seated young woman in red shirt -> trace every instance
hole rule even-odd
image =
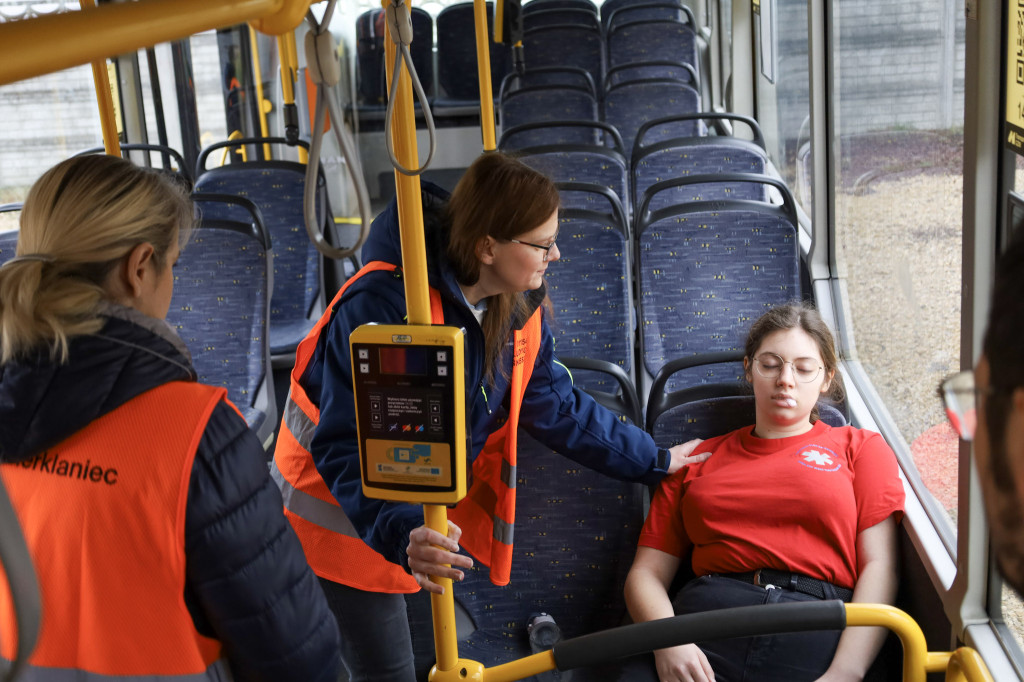
[[[782,602],[828,599],[891,604],[897,589],[897,524],[902,517],[904,494],[894,454],[879,434],[849,426],[834,428],[818,420],[816,403],[821,396],[842,397],[833,337],[816,311],[799,304],[775,307],[752,325],[745,347],[744,369],[755,394],[756,424],[700,443],[694,453],[711,452],[710,458],[664,479],[655,495],[624,590],[631,617],[638,622],[722,608]],[[724,680],[861,680],[884,642],[885,631],[879,628],[851,628],[844,631],[828,631],[703,642],[654,651],[653,663],[660,682]],[[682,562],[690,560],[695,577],[672,600],[668,590]],[[656,675],[646,661],[647,677]],[[629,678],[642,677],[634,669]]]

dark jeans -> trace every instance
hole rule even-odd
[[[337,620],[341,637],[341,656],[352,682],[416,682],[413,659],[413,650],[406,608],[405,595],[367,592],[320,578],[320,582],[330,607]]]
[[[842,631],[823,631],[727,639],[697,643],[708,659],[715,674],[716,682],[763,682],[815,680],[829,668]],[[771,603],[817,601],[816,597],[784,589],[767,589],[728,578],[715,576],[706,576],[689,581],[672,601],[677,615],[710,611],[718,609]],[[619,679],[633,681],[658,680],[653,654],[628,660]]]

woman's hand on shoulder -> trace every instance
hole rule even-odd
[[[715,676],[711,666],[703,652],[695,644],[688,644],[654,651],[655,661],[660,682],[714,682]]]
[[[413,530],[410,535],[410,541],[406,551],[409,558],[409,567],[414,577],[422,588],[433,593],[442,594],[444,590],[441,585],[431,580],[429,576],[450,578],[454,581],[461,581],[465,575],[455,567],[470,568],[473,564],[472,558],[457,553],[459,549],[458,541],[461,536],[461,529],[449,520],[447,537],[424,525]]]
[[[711,452],[701,452],[697,454],[693,454],[698,445],[704,441],[698,438],[674,446],[669,449],[670,455],[670,461],[668,469],[668,474],[673,474],[686,466],[704,461],[711,456]]]

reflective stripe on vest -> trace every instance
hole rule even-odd
[[[183,596],[186,583],[185,518],[189,485],[195,453],[213,409],[226,395],[226,390],[189,382],[172,382],[142,394],[95,421],[56,446],[26,461],[0,466],[0,471],[30,547],[43,595],[42,632],[23,679],[42,680],[224,680],[227,669],[217,663],[222,651],[220,643],[197,632]],[[13,611],[5,589],[0,591],[0,655],[9,661],[13,654]]]
[[[395,271],[397,266],[373,260],[346,282],[316,325],[298,347],[271,473],[281,489],[285,504],[285,513],[295,529],[305,551],[307,560],[316,574],[326,579],[367,591],[401,593],[419,591],[419,585],[402,567],[387,560],[360,539],[351,522],[317,471],[311,455],[312,438],[320,417],[319,410],[307,396],[300,380],[313,357],[320,335],[349,285],[368,272],[380,270]],[[510,417],[504,426],[490,436],[473,468],[474,482],[468,495],[451,513],[458,512],[466,502],[467,513],[460,518],[484,538],[467,542],[466,525],[460,542],[482,562],[492,567],[491,578],[495,580],[495,564],[506,585],[511,556],[515,498],[515,429],[511,428],[512,438],[505,438],[511,424],[518,422],[519,407],[540,345],[540,310],[531,317],[524,330],[514,333],[515,362],[513,367]],[[444,324],[440,293],[430,288],[431,323]],[[490,538],[496,533],[500,542],[492,543]]]
[[[513,548],[516,493],[517,437],[521,404],[538,354],[541,340],[541,312],[539,307],[522,328],[513,333],[513,363],[510,381],[510,402],[508,418],[501,428],[490,434],[481,452],[473,464],[473,482],[467,495],[449,514],[449,518],[462,529],[461,546],[490,567],[490,580],[496,585],[503,586],[509,584]]]

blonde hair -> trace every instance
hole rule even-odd
[[[160,172],[138,166],[114,156],[92,155],[68,159],[43,174],[32,187],[22,209],[16,256],[0,268],[0,365],[47,347],[53,359],[66,362],[70,337],[98,332],[103,323],[98,313],[101,304],[108,296],[103,285],[116,265],[140,243],[150,243],[154,249],[154,263],[159,270],[167,266],[164,259],[175,239],[184,244],[193,227],[192,204],[185,189]]]

